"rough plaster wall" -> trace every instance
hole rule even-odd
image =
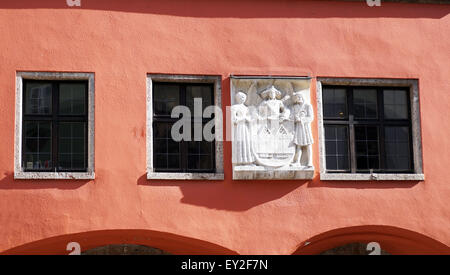
[[[304,240],[328,230],[356,225],[379,224],[409,229],[450,245],[450,211],[447,207],[450,187],[446,179],[450,158],[449,128],[440,126],[450,124],[448,113],[450,102],[444,95],[449,89],[450,62],[449,47],[450,5],[383,4],[381,8],[370,8],[358,2],[274,1],[158,1],[86,1],[82,8],[68,8],[62,0],[35,1],[0,1],[0,84],[0,251],[42,239],[65,234],[107,229],[145,229],[171,233],[211,242],[241,253],[291,253]],[[348,77],[418,78],[421,95],[422,130],[425,182],[320,182],[318,173],[312,181],[246,182],[231,181],[231,148],[229,143],[224,143],[224,159],[225,181],[147,181],[145,146],[146,134],[146,73],[201,74],[223,75],[223,106],[230,105],[228,75],[282,75]],[[96,102],[95,140],[96,180],[60,181],[13,180],[14,164],[14,96],[16,71],[68,71],[95,72]],[[313,134],[317,139],[317,125],[313,124]],[[313,154],[318,155],[317,143]],[[311,103],[316,101],[312,92]],[[314,80],[311,89],[315,90]]]

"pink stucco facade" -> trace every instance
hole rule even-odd
[[[0,253],[66,253],[66,243],[78,240],[83,250],[102,245],[121,243],[145,244],[174,253],[274,254],[315,253],[354,241],[377,241],[390,253],[450,253],[450,224],[448,168],[450,164],[449,92],[450,62],[450,5],[402,3],[383,3],[381,7],[369,7],[363,2],[323,1],[236,1],[82,0],[82,7],[68,7],[63,0],[19,1],[0,1]],[[424,181],[321,181],[317,169],[314,180],[263,181],[232,181],[230,141],[224,143],[224,180],[211,181],[193,180],[188,181],[148,180],[146,174],[146,76],[154,73],[200,75],[219,75],[222,79],[222,109],[230,105],[230,75],[312,76],[311,102],[316,113],[317,107],[315,90],[317,77],[418,79],[419,85]],[[21,71],[44,72],[89,72],[95,74],[95,180],[14,180],[14,158],[16,73]],[[319,168],[318,143],[313,146],[315,168]],[[314,138],[318,137],[317,119],[312,126]],[[313,246],[302,246],[309,240]]]

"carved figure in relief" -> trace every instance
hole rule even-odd
[[[233,129],[232,163],[236,165],[251,165],[255,162],[255,158],[252,151],[252,146],[251,133],[250,129],[249,124],[252,120],[251,115],[250,117],[249,108],[243,103],[246,101],[247,95],[242,92],[238,92],[235,96],[236,103],[231,108],[231,118],[233,125]]]
[[[296,152],[292,164],[301,166],[312,167],[312,149],[313,139],[311,129],[311,123],[314,118],[313,110],[311,105],[305,102],[304,98],[301,92],[294,92],[293,97],[294,104],[292,107],[293,119],[295,123],[294,139],[293,142],[296,146]]]
[[[259,120],[267,120],[267,127],[272,130],[278,130],[279,123],[285,120],[289,120],[290,109],[286,108],[283,102],[290,97],[287,96],[281,100],[282,93],[272,85],[271,87],[261,92],[260,95],[263,100],[258,107]]]

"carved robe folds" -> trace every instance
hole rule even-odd
[[[251,135],[248,123],[250,119],[248,108],[243,104],[237,104],[231,107],[231,114],[233,125],[233,136],[232,159],[232,164],[250,164],[254,162],[255,158],[252,152],[251,147]]]
[[[279,180],[284,179],[312,179],[314,175],[314,168],[311,164],[311,157],[302,162],[297,161],[300,150],[309,149],[314,142],[310,125],[314,117],[313,110],[310,104],[310,79],[299,77],[285,78],[231,77],[231,94],[232,104],[231,111],[232,133],[233,138],[232,147],[233,179],[242,180],[269,179]]]
[[[314,117],[313,111],[311,105],[304,103],[306,104],[300,105],[294,105],[293,108],[294,117],[295,125],[294,142],[296,145],[303,146],[309,145],[314,143],[311,130],[311,123]]]

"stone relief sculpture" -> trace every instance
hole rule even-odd
[[[274,127],[279,124],[280,120],[287,120],[289,116],[289,110],[284,105],[283,100],[280,100],[282,93],[273,86],[271,87],[261,92],[260,95],[263,100],[258,107],[258,111],[259,111],[258,115],[260,120],[266,120],[268,123],[268,127],[270,128]]]
[[[231,107],[231,119],[233,123],[233,132],[232,163],[237,165],[252,164],[256,161],[251,147],[251,138],[250,129],[248,124],[252,122],[248,107],[244,105],[247,97],[245,93],[241,92],[237,92],[235,98],[237,103]]]
[[[314,118],[313,110],[309,102],[309,88],[310,80],[303,78],[260,78],[248,77],[231,78],[232,105],[231,109],[232,133],[233,137],[232,148],[233,179],[311,179],[314,174],[314,168],[312,164],[312,149],[313,139],[310,125]]]
[[[314,116],[311,104],[306,103],[303,96],[301,92],[295,92],[293,98],[295,104],[292,106],[295,125],[294,137],[294,141],[293,141],[296,146],[296,151],[293,162],[294,165],[302,166],[307,167],[312,167],[312,149],[313,139],[310,125],[313,120]]]

